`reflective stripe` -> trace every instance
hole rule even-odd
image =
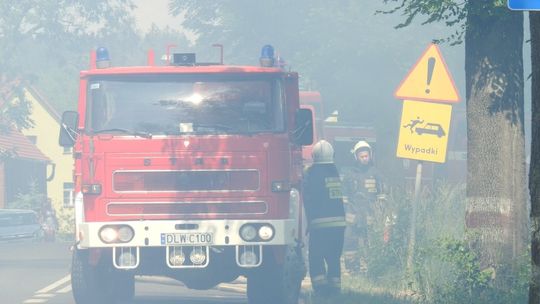
[[[344,216],[341,216],[337,217],[329,217],[313,219],[311,222],[311,224],[316,224],[323,223],[345,221],[345,217]]]
[[[331,223],[326,223],[314,225],[311,226],[312,229],[328,228],[337,227],[345,227],[346,225],[346,223],[344,222],[333,222]]]
[[[310,227],[312,228],[316,228],[337,227],[342,227],[346,226],[345,216],[341,216],[339,217],[331,217],[321,218],[315,219],[310,222]]]

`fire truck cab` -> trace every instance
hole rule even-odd
[[[335,111],[330,115],[326,117],[324,109],[325,107],[321,94],[317,91],[300,91],[300,106],[305,109],[309,109],[313,112],[314,130],[314,137],[315,141],[322,139],[326,140],[332,144],[335,151],[334,159],[337,166],[341,168],[354,165],[354,159],[350,151],[359,140],[364,140],[373,145],[376,143],[376,133],[375,129],[372,125],[357,122],[353,123],[348,123],[340,121],[338,111]],[[303,156],[304,162],[307,166],[312,163],[311,155],[312,145],[308,145],[303,147]]]
[[[302,237],[300,186],[302,174],[302,146],[311,144],[313,139],[313,121],[311,111],[299,108],[298,74],[274,66],[273,48],[268,45],[263,48],[260,60],[262,66],[230,66],[219,63],[196,63],[195,54],[173,54],[168,65],[154,65],[153,53],[149,52],[148,66],[111,67],[108,51],[102,47],[93,52],[90,69],[81,72],[78,110],[63,113],[59,142],[62,147],[73,147],[74,160],[76,245],[74,249],[71,275],[73,295],[77,304],[124,301],[134,296],[134,275],[165,276],[182,281],[188,288],[209,289],[222,282],[230,282],[241,276],[247,277],[247,294],[249,303],[297,303],[301,282],[306,272],[300,248]]]

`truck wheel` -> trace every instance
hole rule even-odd
[[[301,283],[306,273],[306,268],[301,254],[291,247],[287,252],[286,258],[284,264],[279,265],[272,259],[265,260],[259,269],[248,275],[247,288],[248,304],[271,304],[275,303],[290,304],[297,304],[300,293]],[[272,255],[268,254],[265,256],[269,257]]]
[[[71,279],[73,296],[77,304],[93,304],[97,303],[104,304],[113,304],[119,301],[130,301],[134,295],[134,275],[114,269],[112,265],[108,265],[102,261],[96,265],[90,265],[88,261],[88,251],[75,249],[72,262]]]

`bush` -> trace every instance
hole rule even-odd
[[[26,193],[18,193],[15,200],[8,203],[8,208],[19,209],[24,209],[39,210],[42,206],[43,203],[47,201],[46,195],[40,192],[37,188],[37,184],[32,180],[29,185],[29,191]]]
[[[61,208],[57,214],[58,224],[59,224],[58,231],[58,237],[60,240],[69,241],[74,240],[75,227],[74,214],[74,210],[70,208]]]
[[[431,249],[421,251],[423,257],[417,267],[418,276],[422,284],[420,284],[424,302],[431,303],[488,303],[492,304],[503,303],[526,303],[528,286],[529,268],[528,257],[524,256],[506,266],[500,265],[497,270],[492,267],[482,269],[478,256],[468,245],[464,240],[449,238],[440,238]],[[497,276],[501,276],[509,271],[505,267],[517,267],[518,277],[505,277],[495,280]]]
[[[406,274],[407,251],[411,224],[411,195],[404,188],[394,187],[385,203],[376,209],[373,222],[369,230],[369,247],[367,251],[368,271],[365,276],[356,273],[351,276],[353,291],[366,283],[383,288],[385,291],[395,293],[399,290],[405,290],[405,294],[414,294],[414,302],[434,303],[525,303],[527,298],[528,280],[530,269],[528,252],[516,261],[509,261],[508,266],[499,265],[495,268],[482,268],[476,254],[467,244],[465,234],[465,209],[466,197],[465,184],[455,184],[439,182],[431,188],[424,188],[417,203],[416,234],[416,243],[414,255],[414,266],[412,277]],[[383,240],[386,218],[390,214],[396,214],[392,219],[392,232],[389,242]],[[363,297],[371,291],[362,291]],[[517,277],[508,275],[518,273]]]
[[[383,202],[375,209],[373,222],[368,230],[369,238],[369,247],[367,251],[367,259],[368,269],[367,276],[371,281],[387,285],[396,286],[400,285],[404,273],[407,250],[407,244],[409,221],[409,209],[410,201],[405,196],[401,196],[403,189],[394,189],[387,197],[387,200]],[[385,232],[390,234],[385,239]]]

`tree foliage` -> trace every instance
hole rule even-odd
[[[30,104],[25,97],[23,86],[18,82],[0,81],[0,86],[5,89],[0,90],[0,133],[5,133],[13,129],[19,130],[33,126],[33,121],[29,118],[30,110],[31,112]]]
[[[343,0],[336,3],[302,0],[290,2],[277,1],[254,2],[250,1],[170,0],[171,13],[184,16],[185,20],[182,25],[197,35],[197,47],[208,49],[212,43],[222,43],[225,47],[225,59],[227,63],[258,64],[259,47],[270,42],[276,47],[279,54],[296,71],[300,72],[302,89],[315,89],[321,91],[330,112],[336,108],[343,110],[346,120],[363,121],[370,121],[381,108],[374,106],[376,100],[381,100],[381,92],[385,92],[389,98],[394,88],[392,81],[398,83],[400,79],[393,80],[396,70],[401,70],[405,74],[409,67],[404,65],[401,55],[411,49],[411,45],[419,43],[414,37],[407,38],[392,29],[387,16],[374,16],[375,12],[383,8],[381,2]],[[445,28],[435,24],[432,30],[422,30],[429,37],[433,31],[446,32]],[[369,88],[359,87],[364,84],[361,79],[367,77],[372,81]],[[356,109],[363,100],[367,101],[361,105],[364,111],[348,111]],[[414,24],[411,31],[418,29],[418,25]],[[400,49],[402,53],[395,53],[394,49]],[[373,58],[385,58],[379,62]],[[384,47],[392,43],[392,48]],[[389,68],[395,69],[390,73]]]
[[[17,193],[14,201],[8,202],[8,207],[16,209],[27,209],[38,210],[44,205],[42,204],[48,200],[45,194],[40,192],[37,185],[36,181],[31,180],[29,183],[29,188],[27,192],[23,193]]]
[[[30,0],[14,1],[0,0],[0,8],[3,14],[0,15],[0,55],[3,59],[0,63],[1,74],[8,81],[18,79],[37,88],[59,112],[69,109],[75,109],[78,92],[78,83],[79,71],[88,68],[90,50],[100,46],[106,46],[110,52],[113,65],[127,65],[144,64],[146,59],[146,50],[150,47],[163,47],[168,43],[188,44],[184,34],[174,28],[162,30],[154,27],[146,35],[138,29],[133,14],[134,0],[100,0],[96,1],[66,0],[57,1],[47,0]],[[15,108],[9,112],[16,113]]]
[[[132,0],[113,0],[85,1],[63,0],[59,1],[45,0],[25,0],[17,1],[1,0],[0,5],[0,47],[0,66],[3,88],[16,92],[5,96],[2,101],[3,113],[0,120],[1,128],[10,128],[14,123],[18,129],[30,127],[31,123],[26,116],[30,110],[28,104],[20,92],[26,84],[40,84],[46,96],[54,97],[53,104],[65,107],[76,96],[77,74],[82,61],[80,56],[82,48],[89,49],[90,37],[96,37],[99,32],[107,32],[107,28],[115,28],[111,24],[126,24],[132,21],[129,12],[133,7]],[[15,81],[19,82],[17,87],[5,86]],[[12,102],[11,98],[16,98],[17,102]]]
[[[388,14],[400,13],[405,19],[394,27],[399,28],[403,28],[409,26],[417,19],[422,19],[421,24],[424,25],[438,23],[442,23],[451,28],[455,28],[449,36],[435,39],[436,43],[447,42],[453,45],[463,43],[464,36],[466,29],[466,19],[468,13],[472,12],[480,16],[502,15],[500,8],[506,7],[506,0],[482,0],[483,4],[477,13],[475,10],[480,6],[473,7],[467,6],[468,0],[431,0],[427,1],[411,0],[382,0],[385,4],[394,6],[392,8],[378,11],[379,13]]]
[[[383,0],[385,4],[398,3],[396,6],[389,10],[382,10],[378,13],[391,14],[399,12],[405,19],[404,21],[396,25],[396,28],[403,28],[410,25],[416,17],[425,17],[421,24],[423,25],[435,23],[443,23],[447,26],[452,27],[456,26],[457,28],[449,37],[439,40],[445,40],[450,41],[454,44],[462,43],[465,26],[464,21],[466,17],[465,1],[442,0],[428,1],[402,0]]]
[[[3,59],[1,65],[3,72],[7,70],[11,73],[17,74],[16,71],[22,69],[25,56],[33,44],[46,42],[53,49],[58,50],[57,46],[66,42],[79,43],[78,39],[92,33],[107,29],[111,23],[121,24],[130,20],[129,10],[133,8],[132,0],[73,1],[69,0],[54,1],[50,0],[27,0],[17,1],[1,0],[0,5],[1,12],[0,19],[0,54]]]

